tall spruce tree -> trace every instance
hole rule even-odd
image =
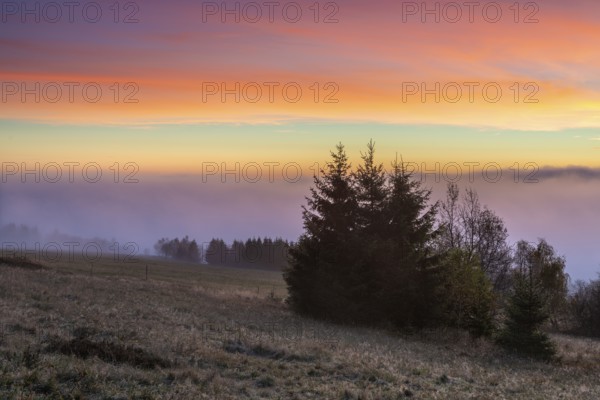
[[[307,206],[303,207],[304,233],[294,247],[290,251],[290,266],[283,274],[288,285],[289,295],[287,300],[291,307],[300,313],[342,321],[353,321],[355,317],[350,306],[353,300],[348,289],[351,281],[348,277],[348,272],[352,270],[360,249],[357,233],[357,220],[358,214],[357,195],[351,179],[350,166],[343,144],[336,145],[336,151],[331,153],[332,160],[321,171],[321,177],[314,176],[314,186],[311,190],[311,195],[307,199]]]
[[[384,233],[384,228],[386,224],[384,210],[388,192],[386,185],[386,176],[383,164],[377,164],[375,161],[375,144],[371,140],[367,145],[367,152],[362,155],[363,163],[358,166],[357,170],[353,175],[356,186],[358,205],[358,222],[362,236],[381,237]]]
[[[435,289],[439,284],[436,260],[432,250],[431,244],[437,233],[434,226],[438,204],[429,205],[430,191],[423,188],[421,182],[414,179],[411,173],[407,171],[403,164],[396,161],[392,164],[392,171],[389,177],[389,191],[385,208],[386,229],[384,235],[386,239],[387,258],[379,276],[381,304],[386,310],[386,314],[395,325],[408,325],[423,326],[432,321],[437,308],[434,297]]]
[[[386,247],[385,238],[387,222],[386,218],[386,204],[388,193],[386,175],[383,165],[375,162],[375,143],[371,140],[367,145],[367,153],[361,154],[362,162],[352,176],[356,190],[357,202],[357,234],[360,238],[361,253],[352,265],[348,272],[349,295],[351,299],[352,314],[361,322],[375,322],[382,318],[382,308],[378,303],[378,276],[385,265],[388,248]]]

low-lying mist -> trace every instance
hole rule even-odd
[[[159,238],[188,236],[204,246],[215,236],[228,242],[241,238],[275,236],[294,241],[302,232],[301,208],[312,184],[312,179],[303,179],[295,183],[284,181],[250,183],[231,180],[224,183],[217,179],[206,182],[198,175],[154,175],[140,177],[139,182],[130,184],[105,182],[43,183],[10,181],[0,186],[0,222],[2,243],[25,243],[29,247],[38,242],[77,240],[124,244],[135,243],[140,254],[154,254],[153,245]],[[567,271],[573,279],[595,278],[600,269],[600,202],[600,177],[594,171],[574,169],[543,169],[536,175],[537,183],[514,182],[514,176],[504,176],[499,182],[493,183],[476,174],[473,183],[466,175],[457,183],[462,190],[470,186],[477,190],[482,204],[492,209],[505,221],[512,242],[522,239],[530,241],[545,237],[567,261]],[[433,190],[432,201],[443,199],[448,181],[434,176],[422,176],[424,186]],[[31,228],[27,232],[17,229],[21,223]],[[12,231],[5,228],[10,222],[17,225]]]

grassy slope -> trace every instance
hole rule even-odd
[[[288,311],[282,301],[284,287],[279,273],[202,267],[150,260],[124,270],[110,260],[96,263],[91,277],[89,266],[78,262],[57,264],[48,269],[38,270],[0,266],[0,398],[119,398],[228,399],[245,398],[352,399],[443,398],[514,399],[595,399],[600,398],[600,342],[556,336],[563,361],[559,364],[547,364],[517,359],[504,354],[485,341],[472,342],[459,332],[434,332],[417,336],[399,336],[376,330],[342,327],[301,318]],[[145,262],[149,264],[150,280],[144,281]]]

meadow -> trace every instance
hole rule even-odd
[[[131,264],[105,257],[92,265],[80,259],[26,264],[8,260],[0,261],[0,399],[509,399],[600,399],[600,341],[555,334],[551,336],[558,345],[559,360],[547,363],[524,359],[506,353],[486,340],[473,340],[463,332],[453,330],[409,332],[342,326],[300,317],[291,312],[284,303],[286,288],[280,272],[187,264],[158,258],[138,258]]]

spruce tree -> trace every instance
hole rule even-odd
[[[439,285],[438,272],[435,266],[436,260],[430,245],[437,233],[434,227],[437,205],[429,206],[430,191],[422,188],[421,182],[414,180],[412,174],[407,171],[402,163],[392,163],[392,171],[389,177],[389,191],[385,209],[386,228],[384,234],[387,240],[387,259],[379,277],[381,303],[386,309],[387,316],[396,325],[406,325],[425,326],[431,321],[436,309],[435,288]]]
[[[342,143],[336,146],[336,152],[331,152],[332,159],[321,172],[321,176],[314,176],[314,186],[311,190],[311,195],[307,199],[307,206],[303,206],[304,233],[290,252],[289,266],[284,273],[289,295],[287,300],[291,307],[300,313],[342,321],[352,321],[356,318],[350,306],[352,301],[349,291],[350,282],[348,272],[352,270],[360,248],[357,236],[357,200],[356,192],[351,180],[350,165]]]
[[[542,287],[534,278],[533,274],[531,270],[516,273],[514,289],[509,301],[505,326],[498,339],[499,343],[508,349],[532,357],[549,360],[555,355],[555,349],[549,337],[539,329],[549,317]]]
[[[374,161],[374,145],[371,141],[362,157],[363,162],[355,173],[350,173],[350,167],[343,146],[339,145],[319,177],[314,177],[314,186],[303,213],[305,232],[290,251],[290,264],[284,275],[289,291],[288,302],[294,310],[308,315],[345,322],[377,324],[389,322],[395,325],[424,326],[430,324],[439,309],[436,289],[441,284],[439,268],[432,244],[437,232],[434,228],[437,205],[428,206],[430,191],[424,189],[401,164],[395,163],[391,174],[387,177],[382,166]]]
[[[377,276],[385,265],[388,250],[385,245],[385,236],[387,223],[385,210],[388,191],[385,171],[383,165],[375,163],[375,143],[371,140],[367,145],[367,153],[361,154],[362,162],[352,176],[356,190],[357,202],[357,234],[360,238],[360,255],[351,266],[348,272],[349,297],[351,301],[352,312],[360,322],[375,322],[383,317],[382,308],[377,302],[378,284]]]
[[[384,210],[388,192],[386,185],[386,175],[382,164],[377,164],[374,157],[375,153],[375,144],[371,140],[367,145],[367,152],[362,155],[363,163],[358,166],[356,173],[353,174],[356,188],[358,204],[358,222],[363,236],[380,237],[384,234],[385,219]]]

